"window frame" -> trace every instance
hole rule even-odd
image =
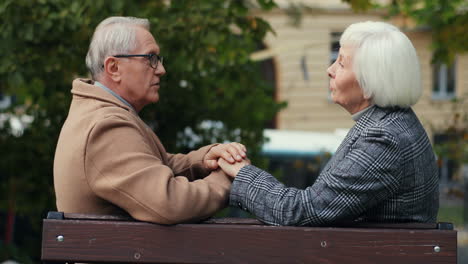
[[[432,100],[450,100],[456,98],[456,63],[455,61],[448,67],[446,63],[437,63],[432,65]]]

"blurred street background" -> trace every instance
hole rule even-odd
[[[458,231],[458,263],[468,263],[468,53],[468,0],[218,0],[164,0],[142,1],[118,0],[109,1],[81,0],[0,0],[0,149],[0,263],[40,263],[41,224],[48,211],[56,211],[53,184],[53,161],[55,148],[60,129],[66,117],[71,98],[71,82],[76,77],[90,77],[85,66],[85,57],[93,31],[98,23],[108,16],[132,16],[149,18],[152,31],[161,49],[167,74],[162,79],[159,102],[144,109],[140,114],[160,138],[169,152],[186,152],[214,142],[239,141],[247,146],[250,158],[254,164],[271,172],[288,185],[303,188],[312,184],[322,168],[354,123],[348,113],[330,100],[326,69],[337,57],[341,33],[350,24],[366,20],[385,21],[398,26],[411,40],[419,56],[423,81],[423,96],[414,109],[431,139],[438,159],[440,182],[440,207],[438,222],[452,222]],[[248,216],[232,208],[220,212],[218,216]]]

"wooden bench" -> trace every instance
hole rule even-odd
[[[209,220],[195,224],[181,224],[168,226],[136,221],[129,217],[70,214],[57,212],[50,212],[47,218],[43,220],[42,261],[48,263],[82,262],[121,263],[377,263],[381,264],[386,263],[457,263],[457,234],[451,223],[425,224],[420,223],[406,224],[355,224],[351,226],[329,227],[285,227],[267,226],[254,219],[226,218]]]

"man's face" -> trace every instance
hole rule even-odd
[[[133,57],[129,58],[119,58],[119,62],[122,76],[120,86],[124,98],[139,112],[146,104],[157,102],[159,99],[160,77],[166,73],[165,69],[162,63],[159,62],[156,69],[152,68],[147,57]],[[136,36],[137,45],[134,51],[129,52],[129,54],[160,54],[160,49],[151,33],[141,27],[137,27]]]

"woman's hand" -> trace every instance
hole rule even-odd
[[[218,159],[218,164],[221,169],[228,175],[233,178],[236,177],[236,176],[240,170],[242,168],[245,166],[250,165],[250,161],[248,159],[244,159],[241,161],[236,162],[232,164],[228,162],[222,158]]]
[[[244,145],[236,142],[231,142],[233,143],[220,144],[211,148],[204,158],[203,162],[206,168],[210,170],[216,170],[218,167],[218,159],[223,159],[234,165],[235,161],[239,162],[246,158],[246,154],[247,150]]]

